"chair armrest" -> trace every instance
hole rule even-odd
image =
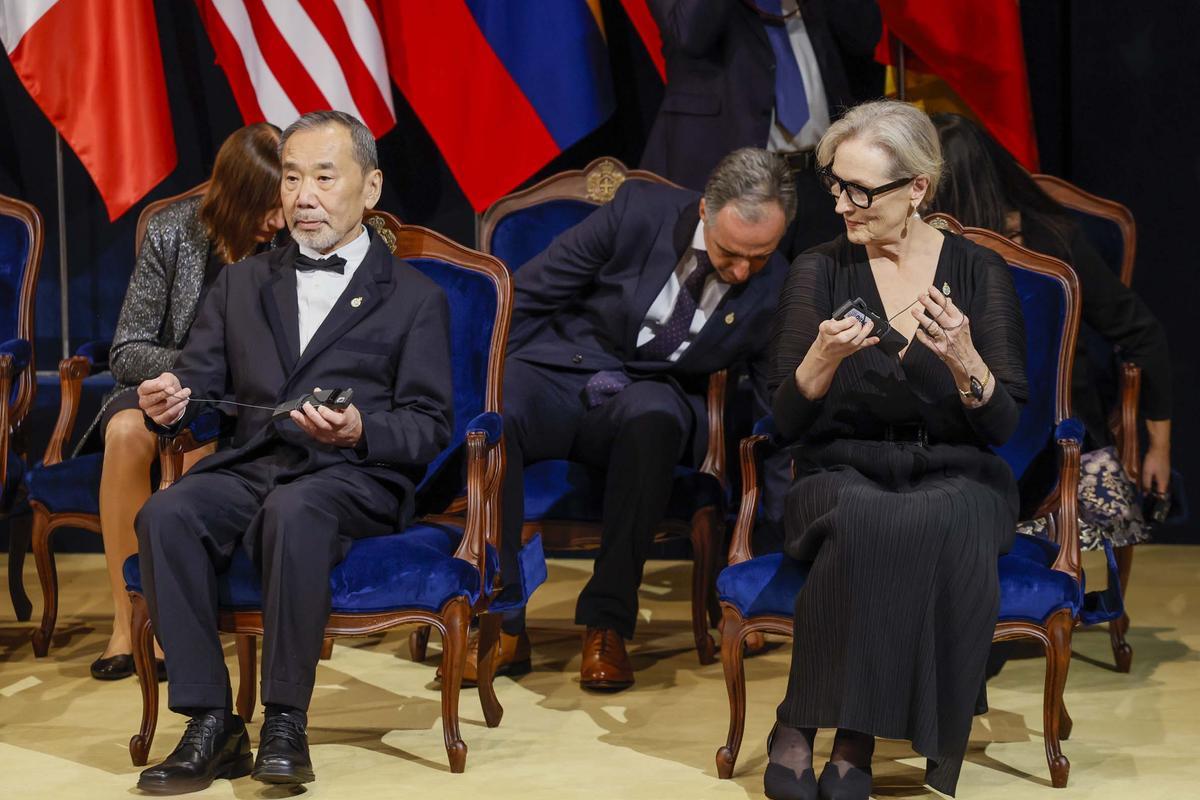
[[[1081,555],[1077,496],[1080,472],[1080,457],[1084,431],[1082,423],[1071,417],[1059,423],[1054,434],[1059,450],[1059,480],[1054,494],[1055,506],[1050,513],[1054,538],[1059,545],[1059,553],[1051,569],[1070,575],[1082,586]]]
[[[465,437],[466,459],[466,516],[462,540],[454,555],[475,567],[480,575],[481,603],[491,590],[484,583],[486,576],[486,548],[489,543],[498,547],[500,519],[499,493],[504,471],[504,450],[499,445],[502,439],[502,417],[496,412],[485,412],[470,422]]]
[[[1141,384],[1141,368],[1132,362],[1121,362],[1118,374],[1118,402],[1109,419],[1109,427],[1113,434],[1116,444],[1118,456],[1124,469],[1134,483],[1138,485],[1140,476],[1140,449],[1138,419]]]
[[[728,562],[730,566],[750,560],[753,556],[751,540],[762,490],[761,472],[764,454],[771,437],[760,432],[742,439],[739,445],[739,457],[741,474],[742,494],[728,554]]]
[[[28,367],[32,352],[32,345],[27,339],[17,338],[0,343],[0,353],[11,355],[12,363],[11,372],[14,377]]]
[[[79,408],[83,381],[92,373],[92,362],[87,356],[75,355],[62,360],[59,365],[60,389],[60,411],[54,429],[43,458],[43,465],[48,466],[61,463],[63,447],[71,435]]]
[[[706,401],[708,436],[706,454],[700,470],[715,477],[724,489],[728,489],[725,449],[725,413],[728,370],[721,370],[709,376]]]
[[[15,366],[13,354],[8,352],[0,352],[0,493],[7,485],[7,478],[8,452],[10,444],[10,426],[9,417],[11,392],[14,376],[18,371]]]
[[[223,416],[215,410],[210,409],[200,413],[186,426],[172,434],[158,434],[158,443],[160,466],[160,477],[159,490],[165,489],[181,477],[183,468],[183,457],[185,453],[203,446],[219,438],[222,431]]]

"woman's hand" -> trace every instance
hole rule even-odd
[[[873,325],[869,319],[866,325],[849,316],[839,320],[831,319],[823,321],[819,326],[817,336],[803,360],[794,372],[794,380],[801,393],[810,400],[818,400],[826,394],[839,364],[842,360],[858,351],[876,345],[880,338],[870,335]]]
[[[849,315],[839,319],[827,319],[819,325],[817,338],[812,347],[823,361],[838,363],[859,350],[878,344],[880,338],[870,335],[874,324],[870,319],[864,324]]]
[[[988,373],[987,368],[974,346],[971,335],[969,318],[947,297],[933,287],[922,293],[911,312],[918,323],[916,338],[925,346],[936,354],[949,368],[960,391],[970,391],[972,376],[983,383]]]

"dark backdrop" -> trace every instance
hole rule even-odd
[[[1190,416],[1191,398],[1200,387],[1189,332],[1200,296],[1200,281],[1191,244],[1198,208],[1196,193],[1200,167],[1200,52],[1193,34],[1200,29],[1200,5],[1191,0],[1158,0],[1152,4],[1113,0],[1024,0],[1022,5],[1029,70],[1043,171],[1061,175],[1091,192],[1126,203],[1136,216],[1139,234],[1135,287],[1165,323],[1172,345],[1175,376],[1174,461],[1194,485],[1200,485],[1200,429]],[[111,335],[132,265],[134,225],[142,204],[183,191],[206,178],[220,142],[242,123],[224,75],[217,65],[193,3],[155,0],[179,158],[177,170],[137,206],[112,225],[88,176],[70,150],[64,147],[71,346]],[[6,58],[0,63],[0,192],[33,202],[46,218],[48,235],[38,294],[37,349],[39,369],[54,369],[61,356],[54,131],[16,78]],[[471,245],[474,241],[474,215],[427,134],[399,92],[394,94],[398,126],[379,142],[386,187],[380,205],[406,221],[426,225]],[[619,106],[611,120],[542,170],[531,182],[561,169],[580,167],[598,155],[613,155],[635,166],[662,92],[657,74],[615,0],[604,1]],[[1200,541],[1191,523],[1164,532],[1164,539]]]

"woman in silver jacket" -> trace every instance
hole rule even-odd
[[[157,454],[156,437],[147,430],[137,404],[136,385],[171,368],[183,347],[204,293],[221,269],[267,246],[283,225],[280,195],[279,129],[265,122],[238,129],[224,142],[217,155],[211,181],[203,196],[186,198],[168,206],[151,219],[123,303],[110,352],[110,368],[117,386],[105,399],[102,409],[81,441],[81,448],[96,430],[104,437],[104,452],[99,505],[102,534],[114,605],[113,631],[104,653],[90,666],[93,678],[114,681],[133,674],[130,631],[131,609],[122,574],[123,562],[138,550],[133,519],[151,493],[150,471]],[[212,451],[207,447],[189,454],[185,467]],[[163,672],[160,652],[159,673]]]

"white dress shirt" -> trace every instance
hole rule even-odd
[[[801,13],[796,13],[785,22],[789,39],[802,76],[810,115],[808,120],[799,132],[794,136],[776,123],[776,117],[773,109],[767,145],[768,150],[779,152],[797,151],[815,146],[830,125],[828,104],[818,63]],[[796,0],[782,0],[782,10],[785,15],[797,9]]]
[[[654,338],[660,328],[668,319],[674,307],[683,283],[698,265],[694,254],[690,251],[674,270],[650,307],[639,331],[636,347],[641,347]],[[706,280],[690,326],[688,336],[667,359],[672,362],[677,362],[713,313],[731,285],[720,280],[715,270]],[[695,250],[706,251],[703,233],[703,220],[696,227],[691,246]]]
[[[338,256],[346,260],[343,274],[324,270],[296,271],[299,327],[299,345],[301,354],[342,294],[369,250],[370,239],[365,228],[360,226],[361,232],[355,239],[331,253],[322,254],[298,242],[300,253],[310,258],[319,259]]]

